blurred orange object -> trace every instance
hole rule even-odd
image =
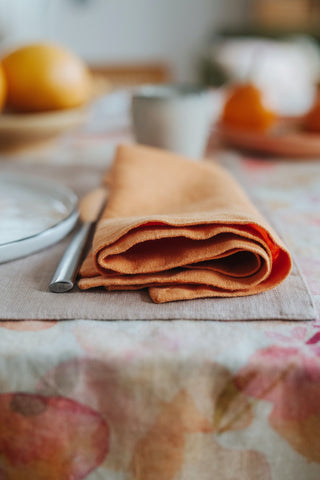
[[[311,109],[305,116],[303,121],[303,125],[304,129],[311,132],[315,132],[319,133],[320,131],[320,97],[319,95],[315,103]]]
[[[7,103],[9,108],[23,112],[36,112],[75,108],[87,102],[91,96],[91,77],[85,64],[76,56],[62,47],[51,44],[39,43],[24,46],[14,51],[3,59],[4,72],[7,80],[8,94]]]
[[[277,116],[275,113],[264,106],[262,92],[252,84],[241,84],[234,87],[226,101],[221,120],[222,125],[229,127],[258,131],[266,131],[276,122]]]
[[[7,92],[7,84],[3,69],[1,65],[0,66],[0,112],[3,108],[6,100]]]

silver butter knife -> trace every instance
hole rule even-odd
[[[79,213],[80,225],[77,230],[63,256],[49,285],[49,291],[56,293],[63,293],[71,290],[74,286],[80,264],[88,239],[92,227],[99,217],[107,199],[107,192],[105,188],[99,187],[84,196],[79,205]]]

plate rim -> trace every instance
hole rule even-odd
[[[53,243],[44,241],[48,238],[54,237],[57,230],[61,227],[63,228],[65,225],[67,229],[65,235],[73,228],[77,221],[79,216],[78,207],[78,197],[74,191],[64,184],[41,175],[27,173],[9,172],[0,172],[0,178],[8,178],[16,180],[17,185],[20,183],[29,186],[39,184],[40,188],[40,193],[44,191],[46,187],[50,188],[50,192],[54,199],[54,191],[58,191],[57,196],[61,202],[61,196],[65,197],[62,200],[67,209],[67,214],[61,219],[39,232],[0,244],[0,264],[10,260],[6,259],[5,251],[21,247],[25,243],[29,244],[34,240],[37,244],[43,240],[45,244],[42,248]],[[13,258],[19,258],[28,254],[24,254],[22,253]],[[39,250],[40,248],[36,246],[32,253]],[[70,229],[66,226],[70,225]]]

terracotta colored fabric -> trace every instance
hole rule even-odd
[[[106,179],[110,189],[109,201],[96,228],[91,251],[81,267],[79,287],[85,289],[102,286],[109,290],[125,290],[147,288],[153,301],[157,303],[206,297],[227,297],[251,295],[274,288],[286,278],[291,268],[291,259],[286,247],[248,199],[240,187],[224,169],[208,162],[195,162],[164,151],[142,146],[119,146],[111,172]]]

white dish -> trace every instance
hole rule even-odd
[[[72,230],[78,218],[77,203],[77,197],[72,191],[60,184],[45,178],[22,174],[0,173],[0,263],[5,262],[25,256],[47,247],[59,241]]]

